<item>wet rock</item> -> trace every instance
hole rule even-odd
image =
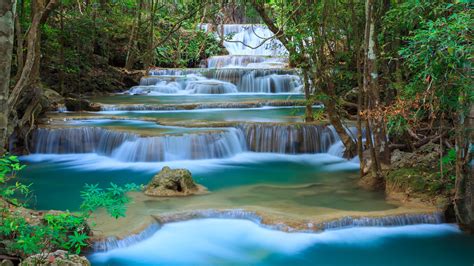
[[[158,173],[158,174],[154,176],[150,182],[146,187],[144,193],[150,196],[161,196],[165,197],[170,196],[185,196],[198,194],[202,194],[207,192],[206,188],[200,185],[195,183],[193,179],[190,171],[186,169],[172,169],[166,166]]]
[[[74,254],[70,254],[63,250],[58,250],[51,253],[47,253],[33,255],[27,258],[19,264],[23,266],[44,265],[61,265],[61,266],[65,265],[70,266],[87,266],[91,265],[85,256],[81,256]]]
[[[42,95],[45,101],[48,110],[50,111],[54,111],[58,110],[58,107],[63,106],[64,106],[65,100],[63,96],[62,96],[57,92],[49,88],[43,88],[43,92]]]
[[[100,105],[95,103],[93,103],[85,99],[73,98],[66,98],[65,100],[65,104],[68,110],[71,111],[100,111],[101,109]]]

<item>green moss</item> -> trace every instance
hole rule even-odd
[[[452,180],[444,178],[441,178],[440,173],[436,172],[428,171],[418,168],[401,168],[389,171],[386,179],[389,184],[399,188],[403,190],[409,190],[413,192],[418,193],[430,195],[434,196],[449,191],[452,186]]]

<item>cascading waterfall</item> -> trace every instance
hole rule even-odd
[[[273,101],[269,101],[249,102],[227,102],[205,103],[188,104],[178,105],[159,105],[137,104],[124,104],[120,105],[102,104],[100,105],[101,111],[145,111],[174,110],[180,110],[203,109],[212,109],[217,108],[221,109],[228,108],[239,108],[243,109],[248,108],[255,108],[271,106],[278,107],[286,107],[295,106],[295,101],[289,100],[281,100]]]
[[[223,69],[170,69],[150,70],[150,76],[142,78],[139,86],[132,87],[127,93],[134,94],[215,94],[245,92],[246,93],[297,93],[301,92],[302,84],[300,78],[294,70],[282,69],[273,69],[225,68]]]
[[[51,129],[40,128],[35,131],[33,135],[33,146],[29,149],[35,153],[55,154],[78,153],[96,153],[106,155],[111,154],[113,150],[117,148],[126,141],[131,140],[135,140],[139,137],[134,134],[120,132],[102,129],[97,127],[83,127],[79,128],[73,128]]]
[[[95,242],[93,247],[95,252],[102,252],[125,247],[130,246],[150,237],[158,231],[162,225],[166,223],[184,221],[198,218],[201,219],[211,218],[228,219],[242,219],[251,221],[263,227],[271,229],[292,232],[304,232],[308,233],[329,230],[340,229],[350,227],[363,227],[374,226],[378,227],[397,226],[402,226],[420,224],[441,224],[445,220],[442,213],[410,214],[394,215],[383,217],[345,217],[332,221],[315,224],[309,222],[306,229],[297,229],[283,223],[273,224],[266,224],[262,222],[263,218],[254,212],[241,209],[227,210],[216,210],[211,209],[207,210],[198,210],[179,213],[167,216],[159,217],[159,223],[153,223],[143,231],[137,234],[122,239],[118,239],[114,237],[109,238],[102,241]]]
[[[401,226],[419,224],[439,224],[444,222],[444,218],[443,213],[438,213],[422,214],[407,214],[397,215],[382,217],[364,217],[358,218],[346,217],[336,220],[320,224],[319,227],[323,229],[332,229],[350,227],[382,226]]]
[[[107,156],[124,162],[146,162],[226,158],[246,151],[294,154],[307,153],[323,153],[328,151],[333,144],[337,142],[339,138],[331,126],[307,125],[280,125],[258,124],[242,124],[235,128],[216,129],[215,131],[194,133],[178,135],[166,135],[147,137],[143,137],[133,133],[121,132],[95,127],[51,128],[52,129],[41,128],[36,130],[33,135],[33,146],[29,148],[35,153],[44,154],[93,153]]]
[[[252,56],[234,55],[225,55],[223,56],[212,56],[206,60],[207,64],[207,68],[283,68],[288,66],[288,58],[284,57],[273,57],[253,55]]]
[[[193,94],[215,94],[234,93],[238,93],[237,88],[235,85],[228,82],[225,82],[217,80],[202,80],[200,81],[193,81],[188,83],[185,90]]]
[[[162,161],[206,159],[230,157],[238,153],[246,151],[246,146],[243,134],[240,130],[229,128],[214,132],[209,132],[192,134],[174,135],[167,135],[151,137],[141,137],[135,134],[122,132],[118,132],[95,127],[82,127],[80,128],[48,129],[39,129],[35,131],[33,138],[34,145],[31,150],[37,153],[63,154],[68,153],[95,153],[111,157],[120,161],[133,162],[141,162]]]
[[[291,154],[302,153],[323,153],[328,151],[333,144],[337,142],[340,139],[331,126],[307,125],[278,125],[256,124],[243,124],[239,126],[244,132],[248,146],[251,151],[262,152],[287,153]]]
[[[199,27],[205,31],[210,31],[215,32],[216,37],[220,38],[223,34],[225,39],[224,45],[230,55],[255,55],[278,56],[287,55],[288,53],[282,43],[276,38],[271,38],[275,34],[269,30],[267,26],[260,24],[226,24],[217,26],[214,30],[209,24],[201,24]]]

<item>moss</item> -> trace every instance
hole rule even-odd
[[[434,196],[447,193],[452,185],[452,180],[441,178],[438,172],[427,171],[423,169],[419,168],[400,168],[389,171],[386,179],[389,184],[402,190],[408,190],[412,192],[430,195],[430,196]]]

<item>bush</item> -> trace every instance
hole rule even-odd
[[[24,185],[17,181],[12,185],[16,177],[16,173],[26,166],[20,164],[17,156],[4,155],[0,160],[0,243],[9,254],[22,257],[26,257],[33,254],[46,254],[58,249],[63,249],[69,252],[78,254],[90,245],[90,239],[91,231],[87,223],[94,210],[105,208],[109,214],[116,218],[125,216],[126,210],[126,205],[131,199],[125,194],[132,190],[137,190],[141,188],[134,184],[128,184],[122,187],[111,183],[111,187],[106,189],[99,188],[98,185],[86,185],[80,196],[84,199],[80,212],[76,213],[53,211],[43,214],[24,208],[25,204],[18,200],[18,194],[29,194],[29,186]]]

